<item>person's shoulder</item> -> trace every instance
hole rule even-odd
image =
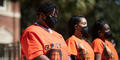
[[[26,35],[28,33],[32,33],[32,32],[36,33],[38,29],[39,30],[42,30],[38,27],[40,26],[38,26],[34,24],[29,26],[23,31],[22,36]]]
[[[105,40],[107,44],[113,45],[110,41],[106,40]]]
[[[96,40],[95,38],[93,42],[101,42],[103,41],[99,38],[96,38]]]
[[[91,43],[94,44],[103,44],[104,42],[99,38],[98,38],[94,39],[95,40]]]
[[[74,41],[75,39],[74,35],[73,35],[69,37],[66,41]]]
[[[43,29],[38,25],[34,24],[30,26],[25,29],[24,32],[37,32],[35,33],[39,32],[43,32],[45,30]]]
[[[32,25],[27,27],[24,31],[34,31],[39,28],[39,26],[34,24]]]
[[[53,34],[60,37],[64,37],[62,35],[54,30],[51,29]]]

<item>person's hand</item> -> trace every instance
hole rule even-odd
[[[110,50],[106,44],[104,44],[104,53],[106,56],[107,57],[113,58],[114,56],[113,52]]]
[[[87,50],[82,44],[78,43],[79,53],[80,56],[84,57],[88,57],[88,51]]]

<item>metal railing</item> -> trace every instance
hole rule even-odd
[[[20,47],[19,43],[16,43],[12,44],[0,44],[0,60],[20,60],[20,49],[19,45]]]

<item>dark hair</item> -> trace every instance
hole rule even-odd
[[[42,11],[44,14],[49,14],[47,13],[52,12],[55,8],[57,13],[58,13],[58,9],[56,5],[51,2],[40,2],[40,3],[37,10],[37,16],[39,16]]]
[[[77,16],[72,16],[69,21],[68,23],[68,27],[69,31],[68,29],[69,36],[72,36],[73,35],[75,31],[75,27],[74,26],[80,22],[80,18],[83,18],[84,16],[79,15]]]
[[[107,23],[103,20],[105,19],[99,19],[98,21],[97,19],[92,27],[91,31],[92,39],[93,40],[96,38],[100,38],[99,35],[99,33],[97,32],[101,31],[103,31],[101,30],[105,27],[103,26]]]

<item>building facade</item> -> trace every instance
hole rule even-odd
[[[19,45],[20,33],[20,5],[19,0],[0,0],[0,60],[20,60],[20,55],[19,51],[20,53],[19,47],[20,49]]]

